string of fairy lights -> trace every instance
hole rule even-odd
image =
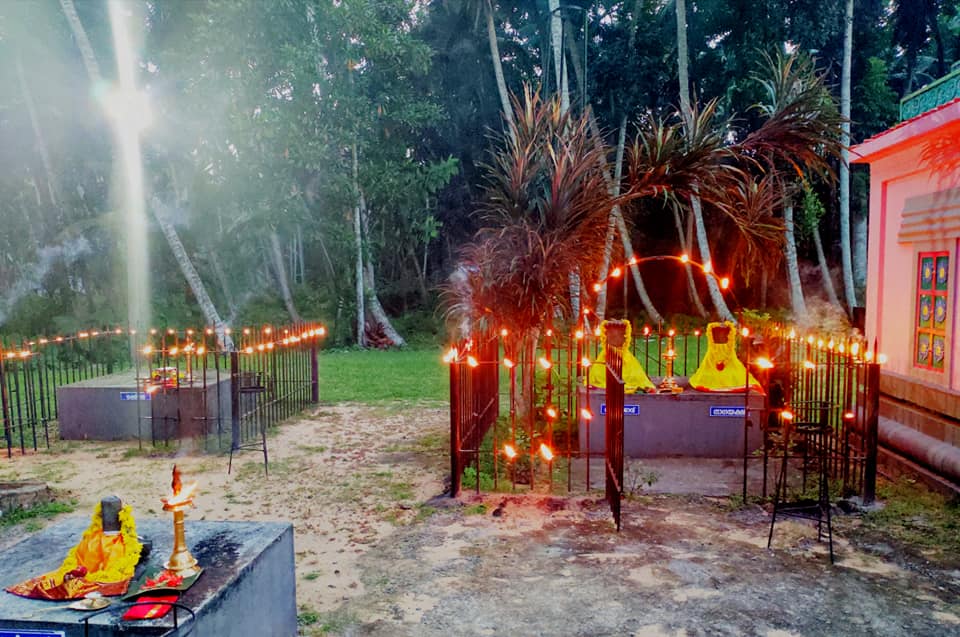
[[[201,356],[218,349],[209,347],[209,340],[217,340],[217,330],[211,327],[200,329],[151,328],[142,332],[132,328],[113,327],[104,329],[100,328],[81,330],[73,334],[48,337],[38,337],[24,341],[20,347],[12,348],[0,345],[0,359],[26,359],[41,354],[45,346],[87,342],[100,338],[124,336],[161,341],[158,343],[148,343],[139,350],[144,355],[160,354],[170,357],[193,355]],[[246,327],[236,330],[227,326],[223,330],[223,334],[232,338],[236,336],[239,341],[237,349],[240,353],[249,354],[268,352],[280,347],[298,346],[305,342],[313,342],[326,336],[326,328],[320,324],[302,324],[282,327],[266,326],[255,328]]]

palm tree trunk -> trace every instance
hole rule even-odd
[[[222,319],[207,292],[202,280],[193,265],[172,223],[168,220],[166,206],[155,196],[151,201],[151,209],[194,296],[197,300],[206,322],[214,328],[221,348],[231,351],[235,348],[231,338],[226,332],[226,325]]]
[[[34,101],[25,77],[20,51],[16,50],[15,61],[18,79],[30,121],[37,143],[38,150],[43,167],[46,174],[46,184],[50,202],[54,208],[60,207],[56,196],[55,179],[45,137],[41,128]],[[63,220],[58,213],[58,221]]]
[[[707,313],[699,297],[693,275],[691,264],[685,262],[684,267],[687,280],[689,297],[699,315],[705,318]],[[683,225],[679,211],[675,205],[673,211],[675,224],[678,234],[679,241],[685,254],[689,255],[690,249],[690,238],[688,234],[684,232]]]
[[[656,322],[662,322],[662,316],[653,304],[646,290],[638,265],[632,264],[630,268],[638,296],[650,320]],[[630,237],[619,206],[614,206],[611,210],[611,223],[620,234],[625,256],[630,261],[635,255]],[[575,76],[580,87],[585,87],[584,75],[577,55],[571,54]],[[588,119],[593,138],[599,143],[603,138],[595,116],[591,109]],[[611,192],[619,192],[619,175],[616,181],[605,167],[603,176],[609,185]],[[623,149],[618,140],[619,163],[622,171],[622,159]],[[568,39],[568,47],[573,47],[572,39]],[[605,276],[608,270],[604,269],[599,276]]]
[[[218,252],[214,249],[209,249],[209,257],[213,271],[227,304],[229,315],[228,323],[232,323],[239,314],[239,308],[220,260],[218,256]]]
[[[799,273],[797,252],[796,248],[793,212],[793,205],[784,205],[785,251],[785,255],[791,302],[794,318],[801,321],[805,318],[807,313]]]
[[[352,147],[352,167],[355,197],[354,217],[353,221],[356,256],[355,265],[356,320],[357,324],[356,340],[359,347],[366,347],[365,328],[365,310],[363,244],[362,224],[361,219],[362,211],[365,204],[362,192],[359,186],[359,177],[358,160],[356,142]]]
[[[855,286],[859,290],[865,289],[867,265],[867,220],[866,216],[859,216],[854,218],[852,231],[853,237],[853,270]]]
[[[839,307],[840,305],[828,266],[826,260],[818,227],[814,225],[812,232],[818,258],[818,262],[825,291],[831,304]]]
[[[567,113],[570,107],[567,73],[563,48],[563,24],[559,0],[548,0],[550,23],[550,41],[554,59],[553,64],[555,73],[557,90],[561,99],[561,113]]]
[[[619,195],[624,151],[625,147],[625,137],[628,117],[624,115],[620,122],[614,170],[614,178],[610,186],[610,194],[615,197]],[[600,277],[605,277],[610,268],[612,256],[613,238],[616,231],[616,221],[612,211],[608,218],[608,225],[605,239],[603,257],[600,272]],[[607,294],[607,286],[603,286],[597,295],[596,310],[597,317],[601,320],[605,317]]]
[[[688,58],[688,48],[686,34],[687,30],[685,0],[676,0],[676,10],[678,53],[679,88],[682,116],[685,130],[688,134],[692,126],[692,112],[689,95]],[[694,217],[698,247],[704,264],[713,266],[702,210],[701,200],[697,194],[691,197],[691,206]],[[711,299],[718,314],[721,319],[733,321],[734,319],[723,297],[719,287],[714,277],[707,276],[707,286]]]
[[[90,78],[95,84],[100,82],[102,77],[97,60],[84,28],[77,13],[73,0],[60,0],[60,4],[81,53],[82,60]]]
[[[693,196],[690,201],[694,217],[698,248],[703,263],[713,268],[713,264],[699,197]],[[733,322],[735,319],[729,309],[723,297],[716,279],[712,276],[707,276],[706,281],[709,293],[714,306],[720,319]]]
[[[849,313],[856,305],[856,297],[854,284],[851,251],[850,214],[850,181],[849,164],[851,93],[852,28],[853,18],[853,0],[847,0],[846,5],[840,104],[842,118],[840,142],[841,146],[841,158],[839,170],[840,224],[841,262],[845,300]]]
[[[402,347],[406,345],[405,340],[393,326],[391,320],[384,310],[379,300],[376,288],[375,279],[375,275],[372,261],[368,259],[365,264],[365,285],[368,297],[367,308],[375,323],[380,326],[388,339],[397,347]]]
[[[295,323],[301,323],[302,319],[295,305],[292,295],[289,283],[287,270],[284,264],[284,260],[282,248],[277,232],[274,230],[269,234],[271,259],[274,270],[275,277],[279,285],[282,299],[291,319]]]
[[[507,123],[507,128],[512,138],[513,116],[513,110],[510,103],[509,93],[506,86],[498,44],[493,12],[492,0],[485,0],[484,5],[487,28],[488,42],[492,60],[504,119]]]

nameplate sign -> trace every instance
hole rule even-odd
[[[148,401],[151,399],[151,395],[146,392],[120,392],[120,401],[132,401],[141,400]],[[1,632],[0,637],[5,637]]]
[[[65,637],[65,631],[54,631],[16,630],[0,628],[0,637]]]
[[[624,415],[639,416],[640,412],[640,405],[624,405],[623,411]],[[607,412],[607,407],[605,403],[601,403],[600,407],[600,411],[601,415],[605,415]]]
[[[709,409],[709,417],[730,417],[743,418],[745,415],[745,407],[725,406],[711,406]]]

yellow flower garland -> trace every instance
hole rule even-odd
[[[90,582],[109,583],[118,582],[129,579],[133,576],[136,565],[139,561],[143,545],[138,541],[132,508],[128,505],[124,505],[119,512],[120,530],[124,550],[122,556],[112,560],[103,568],[97,571],[87,573],[83,578]],[[78,550],[89,538],[102,533],[101,503],[97,503],[94,509],[90,525],[84,533],[80,542],[70,549],[66,558],[60,567],[54,574],[57,583],[62,582],[65,575],[76,568],[79,563],[77,555]]]

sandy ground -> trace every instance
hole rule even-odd
[[[341,405],[319,409],[283,423],[268,439],[269,474],[265,477],[263,455],[258,451],[245,451],[234,457],[232,471],[228,474],[228,456],[197,454],[183,447],[177,451],[153,450],[147,444],[142,455],[136,443],[116,442],[59,443],[54,451],[0,459],[0,481],[39,480],[77,501],[77,512],[87,516],[99,498],[115,493],[132,506],[136,516],[164,516],[159,498],[169,492],[172,466],[176,463],[182,471],[184,483],[199,482],[195,508],[187,513],[187,530],[191,519],[224,520],[286,520],[294,523],[298,606],[303,610],[321,613],[337,608],[344,600],[365,592],[356,560],[372,546],[421,515],[419,504],[442,491],[442,468],[448,462],[438,438],[448,420],[448,411],[438,408],[420,408],[416,410]],[[23,528],[0,529],[0,549],[20,538]]]
[[[814,529],[805,523],[778,522],[773,551],[765,549],[770,515],[759,507],[734,508],[725,497],[661,495],[673,481],[690,491],[709,484],[709,493],[725,490],[708,463],[663,463],[658,470],[679,472],[680,478],[663,477],[648,493],[625,503],[623,531],[617,533],[599,493],[562,497],[534,495],[441,496],[448,461],[446,453],[447,411],[443,407],[328,405],[284,423],[269,437],[270,475],[265,478],[261,454],[243,451],[228,476],[226,456],[196,454],[186,449],[152,456],[138,453],[136,443],[69,443],[52,451],[0,460],[0,481],[38,479],[78,500],[77,513],[86,515],[101,496],[114,492],[133,505],[137,516],[163,516],[158,498],[168,492],[172,463],[180,465],[185,481],[198,480],[201,490],[188,520],[291,520],[295,529],[297,592],[303,635],[633,635],[641,636],[750,635],[781,637],[832,635],[960,635],[960,571],[911,559],[893,545],[856,545],[835,534],[837,565],[831,566]],[[2,531],[0,549],[22,537],[23,525]],[[853,528],[857,520],[846,518],[837,528]]]

